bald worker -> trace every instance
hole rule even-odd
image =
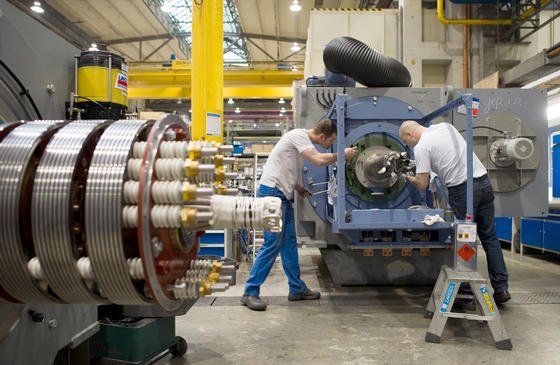
[[[414,150],[414,156],[416,163],[416,175],[407,177],[408,182],[422,191],[428,187],[430,179],[430,172],[437,174],[447,188],[449,201],[456,217],[461,220],[465,220],[467,197],[466,189],[467,171],[467,154],[466,141],[452,124],[446,123],[435,124],[427,128],[414,121],[404,121],[399,128],[400,139]],[[477,232],[487,257],[488,270],[491,283],[494,290],[494,299],[499,305],[511,299],[508,289],[508,274],[501,248],[496,236],[494,221],[494,196],[491,184],[488,178],[487,171],[475,154],[473,154],[474,165],[473,176],[473,219],[477,226]]]

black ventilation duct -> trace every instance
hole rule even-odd
[[[367,87],[406,87],[411,86],[411,77],[407,68],[400,62],[390,57],[384,55],[373,49],[367,45],[351,37],[339,37],[330,41],[325,48],[323,54],[323,58],[325,66],[328,70],[334,73],[343,74]]]

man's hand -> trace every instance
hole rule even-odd
[[[423,190],[427,188],[429,183],[429,174],[427,173],[419,173],[415,175],[417,176],[407,175],[406,176],[407,181],[411,183],[412,185],[421,190]]]
[[[295,189],[301,197],[306,198],[312,196],[312,194],[310,191],[299,185],[296,185]]]
[[[345,159],[348,160],[349,160],[353,158],[357,151],[357,150],[355,146],[351,147],[349,147],[344,149]]]

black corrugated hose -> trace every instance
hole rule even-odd
[[[406,87],[411,86],[411,77],[407,68],[400,62],[392,58],[382,54],[356,39],[344,36],[333,39],[326,46],[323,53],[323,58],[325,66],[329,71],[336,73],[345,75],[365,86],[370,87]]]

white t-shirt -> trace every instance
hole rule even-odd
[[[428,173],[432,172],[438,175],[444,184],[448,187],[454,186],[464,183],[467,178],[467,166],[466,141],[457,130],[450,123],[440,123],[431,126],[422,134],[418,143],[414,148],[414,155],[416,162],[416,173]],[[480,161],[477,156],[473,154],[474,166],[473,177],[476,178],[485,175],[487,171]]]
[[[304,151],[311,148],[315,148],[310,139],[306,129],[293,129],[285,134],[276,144],[270,154],[263,169],[263,173],[259,183],[271,187],[275,187],[282,191],[288,200],[292,200],[293,192],[298,180],[298,167]]]

